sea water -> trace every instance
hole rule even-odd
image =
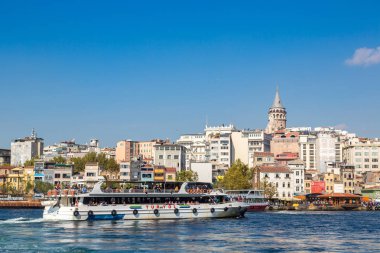
[[[147,251],[169,252],[179,251],[198,252],[202,251],[221,252],[316,252],[324,251],[333,252],[380,252],[380,212],[292,212],[288,211],[280,212],[265,212],[247,213],[246,218],[220,219],[169,220],[153,221],[100,221],[60,222],[46,222],[42,220],[42,210],[0,209],[0,252],[104,252]]]

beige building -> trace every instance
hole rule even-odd
[[[83,180],[88,183],[86,184],[89,186],[93,186],[99,179],[101,175],[102,169],[97,162],[90,162],[85,164],[85,170]]]
[[[290,132],[286,133],[285,131],[279,131],[274,134],[274,135],[270,143],[270,147],[271,151],[270,152],[274,154],[275,157],[280,154],[287,153],[295,153],[299,154],[300,152],[299,139],[299,133],[297,132]]]
[[[341,172],[341,179],[343,183],[344,187],[344,193],[355,193],[355,167],[353,166],[346,165],[342,165],[340,166]]]
[[[343,161],[348,164],[355,166],[355,172],[358,174],[363,173],[369,171],[380,171],[380,141],[377,139],[372,140],[368,139],[358,138],[353,138],[345,143],[343,149]]]
[[[254,168],[258,166],[261,166],[265,164],[274,164],[275,162],[274,158],[274,154],[269,152],[254,152],[253,157],[253,165],[252,167]]]
[[[138,146],[136,141],[127,140],[123,140],[118,142],[116,148],[116,162],[120,164],[122,162],[129,162],[133,159],[132,158],[137,156],[138,154]]]

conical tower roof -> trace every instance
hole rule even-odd
[[[284,106],[282,105],[279,93],[278,87],[277,86],[275,98],[271,108],[284,108]]]

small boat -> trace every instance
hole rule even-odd
[[[223,192],[228,195],[228,196],[234,200],[248,204],[247,210],[248,212],[259,211],[264,211],[269,205],[268,201],[265,199],[263,190],[259,190],[250,189],[246,190],[224,190]]]
[[[167,191],[149,192],[144,188],[142,192],[104,192],[101,188],[103,181],[98,181],[91,192],[74,196],[70,195],[59,195],[54,203],[44,202],[46,204],[43,215],[43,220],[66,220],[70,221],[93,220],[148,220],[171,219],[219,218],[243,217],[249,205],[242,202],[234,201],[230,201],[226,194],[214,194],[210,183],[206,186],[196,182],[182,182],[178,192],[172,191]]]

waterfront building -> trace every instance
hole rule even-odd
[[[6,187],[8,192],[22,194],[29,194],[33,192],[34,186],[34,168],[29,166],[30,167],[16,167],[10,170],[6,178]]]
[[[177,171],[184,170],[185,170],[185,160],[186,148],[180,145],[176,144],[170,144],[166,143],[164,144],[154,145],[155,150],[155,154],[154,163],[156,165],[163,165],[161,166],[176,168]]]
[[[129,181],[131,181],[131,162],[120,162],[119,166],[120,180]]]
[[[347,193],[355,193],[355,166],[341,164],[343,165],[340,165],[341,172],[340,170],[341,177],[344,187],[344,192]]]
[[[286,117],[287,113],[285,108],[282,104],[280,97],[278,88],[277,87],[275,98],[273,103],[269,110],[268,115],[268,122],[267,127],[265,131],[266,133],[271,134],[277,132],[277,131],[285,129],[286,127],[287,118]]]
[[[168,167],[169,168],[165,168],[165,181],[168,182],[175,182],[176,180],[176,168],[172,168]]]
[[[271,165],[273,166],[264,165],[258,167],[256,176],[254,180],[255,180],[254,184],[259,187],[265,181],[272,184],[277,188],[277,192],[274,197],[279,199],[289,201],[293,199],[294,193],[293,176],[293,172],[287,166]]]
[[[166,177],[165,176],[165,167],[163,166],[155,166],[153,167],[154,169],[154,181],[159,182],[165,182]]]
[[[11,150],[9,149],[0,149],[0,166],[5,165],[9,165],[11,162]]]
[[[10,171],[16,167],[8,165],[7,165],[4,165],[0,166],[0,190],[3,194],[7,192],[7,181],[8,175],[12,172]]]
[[[313,179],[312,173],[310,173],[310,172],[306,170],[305,172],[304,185],[305,192],[306,194],[310,194],[311,192],[311,184],[313,180],[312,177]]]
[[[55,164],[53,168],[49,168],[46,170],[53,170],[54,174],[54,185],[59,186],[60,186],[60,188],[70,187],[72,178],[74,166],[73,164]]]
[[[360,174],[369,171],[380,171],[380,141],[377,139],[353,138],[348,140],[344,143],[343,152],[343,159],[346,164],[354,165],[355,169],[355,173]]]
[[[87,162],[85,166],[84,176],[83,178],[87,185],[87,186],[92,187],[99,179],[101,175],[102,169],[98,162]]]
[[[362,189],[362,195],[363,197],[367,197],[371,199],[372,200],[380,200],[380,186],[373,186],[366,188]]]
[[[11,142],[11,165],[18,166],[22,166],[27,160],[31,160],[33,158],[41,157],[43,154],[44,141],[42,138],[38,138],[36,133],[33,128],[33,130],[31,135],[32,136],[19,139],[17,139]]]
[[[292,187],[293,185],[293,194],[296,195],[300,195],[304,193],[305,191],[304,186],[305,172],[305,168],[304,163],[302,160],[298,159],[296,160],[294,160],[287,163],[288,167],[292,172],[293,177],[292,175],[293,182]]]
[[[339,174],[335,174],[333,171],[330,171],[323,173],[325,185],[325,192],[328,193],[342,193],[341,186],[343,186],[343,185],[340,180],[340,172]],[[344,190],[343,188],[343,192],[344,194]],[[338,188],[340,189],[335,189]]]
[[[154,180],[154,167],[149,165],[141,167],[141,176],[140,181],[145,182],[153,182]]]

